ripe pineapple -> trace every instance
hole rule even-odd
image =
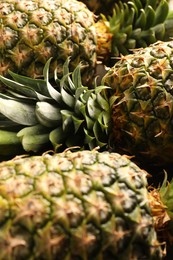
[[[146,45],[173,35],[172,28],[172,19],[166,20],[169,10],[167,0],[162,0],[156,11],[153,7],[153,0],[148,2],[145,7],[137,0],[117,4],[113,15],[109,18],[96,19],[93,13],[81,2],[74,0],[15,0],[2,0],[0,4],[0,75],[7,76],[9,69],[15,72],[35,78],[41,78],[43,67],[49,58],[53,57],[51,68],[51,74],[53,74],[54,69],[57,68],[61,76],[62,72],[62,65],[67,57],[71,57],[70,67],[72,71],[81,61],[83,65],[82,79],[84,84],[90,82],[95,72],[97,61],[102,60],[108,61],[110,56],[113,57],[128,53],[130,49]]]
[[[94,260],[98,259],[106,260],[110,260],[114,259],[121,260],[139,259],[156,260],[162,259],[162,251],[154,228],[154,224],[148,199],[146,173],[129,160],[127,157],[115,153],[101,152],[95,151],[80,151],[76,152],[66,151],[59,154],[28,157],[17,157],[10,161],[5,161],[0,164],[0,221],[1,225],[0,234],[0,260],[14,259],[31,259],[62,260],[69,259]]]
[[[55,72],[55,80],[56,84],[54,87],[49,80],[49,67],[51,60],[47,62],[43,72],[44,79],[34,79],[26,77],[10,72],[11,80],[0,75],[0,79],[6,87],[6,93],[0,93],[0,153],[5,155],[16,154],[16,148],[30,152],[42,152],[50,148],[59,151],[69,147],[78,145],[87,149],[92,149],[98,146],[103,150],[107,149],[118,152],[136,156],[143,160],[145,158],[157,164],[164,164],[173,163],[172,152],[173,154],[173,114],[172,89],[173,81],[172,77],[173,59],[172,53],[173,41],[167,42],[158,42],[146,48],[137,50],[133,55],[122,56],[118,62],[109,70],[102,80],[102,84],[97,86],[93,89],[82,85],[79,65],[71,74],[69,71],[69,59],[65,62],[63,76],[60,80]]]
[[[119,147],[125,152],[132,154],[136,154],[143,158],[147,158],[154,162],[164,164],[173,163],[173,159],[172,155],[173,151],[173,70],[173,56],[172,52],[173,46],[173,41],[168,42],[158,42],[146,48],[135,51],[133,55],[122,56],[120,61],[111,68],[103,80],[104,84],[112,88],[116,101],[112,107],[112,134],[115,142],[115,147]]]
[[[42,76],[43,65],[50,57],[54,57],[52,64],[52,68],[58,67],[61,73],[62,69],[62,65],[68,56],[71,56],[71,65],[73,69],[81,61],[83,62],[83,66],[87,67],[86,74],[86,78],[92,72],[96,62],[96,56],[95,52],[96,48],[96,44],[95,33],[93,29],[94,21],[94,15],[88,10],[84,4],[74,0],[68,0],[64,1],[60,0],[29,0],[2,0],[0,4],[0,18],[1,22],[0,27],[0,65],[0,74],[3,75],[7,73],[8,69],[15,71],[19,71],[23,74],[32,76],[33,77],[38,77]]]

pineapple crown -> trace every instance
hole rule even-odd
[[[173,226],[173,179],[170,181],[168,181],[168,177],[166,171],[165,173],[165,177],[163,182],[160,188],[159,189],[159,194],[162,202],[165,207],[166,210],[169,217],[169,220],[171,220]],[[173,236],[173,231],[172,234]]]
[[[126,3],[120,1],[114,5],[113,15],[108,17],[102,16],[102,18],[107,26],[109,31],[112,35],[112,51],[111,49],[112,56],[117,57],[121,54],[125,55],[132,51],[133,49],[141,47],[145,47],[159,40],[163,40],[168,39],[173,35],[172,27],[173,21],[171,11],[169,11],[169,6],[168,1],[164,0],[159,1],[157,0],[149,0],[145,1],[133,0]]]
[[[154,221],[157,232],[163,241],[167,239],[172,246],[173,242],[173,180],[172,178],[169,182],[167,173],[165,170],[165,176],[163,182],[157,189],[153,187],[148,187],[149,193],[148,192],[150,206],[152,211]]]
[[[49,79],[49,70],[51,59],[49,59],[44,68],[43,73],[43,79],[34,79],[11,72],[9,72],[11,79],[1,76],[0,79],[7,87],[4,93],[0,92],[0,133],[2,137],[0,142],[0,146],[9,147],[13,145],[22,145],[23,149],[28,152],[30,151],[37,152],[42,149],[45,149],[46,144],[52,144],[55,149],[69,147],[77,145],[91,149],[98,146],[103,147],[107,146],[111,111],[110,110],[112,102],[107,93],[109,87],[105,86],[96,86],[93,90],[82,85],[80,70],[81,64],[72,72],[69,72],[69,63],[70,59],[68,58],[63,67],[63,77],[59,80],[55,69],[53,84]]]

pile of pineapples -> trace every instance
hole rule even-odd
[[[173,40],[173,15],[170,1],[163,0],[99,1],[55,0],[1,0],[0,7],[0,187],[0,260],[40,259],[51,260],[151,260],[168,259],[172,257],[173,233],[173,183],[172,178],[173,154]]]

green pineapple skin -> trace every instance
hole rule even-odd
[[[45,0],[23,0],[19,1],[15,0],[2,0],[0,4],[0,39],[0,75],[8,75],[9,68],[14,72],[34,78],[38,78],[42,77],[43,68],[47,60],[52,56],[51,75],[53,78],[55,67],[61,77],[63,64],[68,57],[71,57],[70,67],[72,72],[81,61],[83,66],[82,73],[83,84],[90,85],[96,72],[97,61],[101,61],[107,65],[112,63],[115,58],[128,53],[134,48],[145,47],[158,40],[163,40],[173,36],[172,27],[173,19],[167,19],[169,10],[167,0],[162,0],[158,6],[158,0],[150,0],[146,3],[135,0],[124,3],[121,1],[117,2],[114,11],[109,18],[103,17],[96,17],[93,12],[89,10],[85,4],[76,0],[51,0],[48,2]],[[102,22],[101,28],[97,22],[98,20]]]
[[[54,71],[55,67],[61,76],[62,74],[62,65],[67,58],[67,57],[71,57],[71,70],[73,70],[80,61],[83,65],[83,79],[85,83],[94,74],[96,63],[96,42],[95,33],[93,28],[94,22],[94,16],[83,3],[81,3],[75,0],[71,1],[52,0],[48,1],[44,0],[24,0],[20,1],[12,0],[2,0],[0,4],[0,18],[1,22],[0,27],[0,35],[1,39],[0,46],[0,75],[7,75],[9,69],[16,72],[35,78],[39,78],[42,77],[43,68],[46,62],[49,58],[53,57],[51,74]]]
[[[62,153],[52,155],[48,154],[30,157],[20,156],[16,157],[12,160],[0,162],[0,260],[41,259],[50,260],[54,259],[69,260],[79,259],[84,260],[95,259],[110,260],[115,259],[119,260],[142,259],[162,259],[162,252],[156,237],[156,233],[153,226],[153,221],[147,199],[147,186],[146,173],[133,163],[125,156],[114,153],[91,151],[74,151],[72,152],[68,150]]]
[[[146,159],[154,164],[168,165],[173,163],[172,152],[173,154],[173,104],[172,99],[173,93],[172,89],[173,81],[173,57],[172,53],[173,45],[173,41],[164,42],[158,41],[158,42],[148,47],[137,50],[133,54],[121,57],[120,61],[115,64],[107,73],[104,77],[102,83],[112,88],[112,93],[116,100],[112,107],[112,124],[113,130],[112,139],[112,143],[114,143],[115,151],[119,150],[124,153],[138,156],[142,160]]]

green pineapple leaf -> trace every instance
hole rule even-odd
[[[8,131],[4,130],[0,130],[0,146],[3,145],[3,146],[5,145],[9,145],[10,148],[10,145],[16,145],[20,144],[20,140],[17,136],[16,132]]]
[[[8,101],[2,98],[0,98],[0,113],[1,113],[11,120],[19,124],[24,125],[33,125],[37,123],[37,119],[35,113],[35,107],[34,105],[30,105],[26,103],[17,101],[10,99]]]
[[[54,148],[56,147],[57,148],[63,144],[64,143],[65,135],[64,137],[64,132],[62,128],[63,127],[58,127],[56,128],[50,132],[49,137],[50,140]]]
[[[56,126],[61,123],[62,119],[61,112],[60,114],[60,109],[58,108],[54,105],[47,102],[38,102],[37,101],[35,110],[36,116],[38,120],[43,126],[50,127]]]
[[[166,19],[168,15],[169,11],[169,7],[167,2],[162,0],[161,0],[157,8],[156,9],[155,16],[155,20],[154,25],[160,24],[164,22]]]

